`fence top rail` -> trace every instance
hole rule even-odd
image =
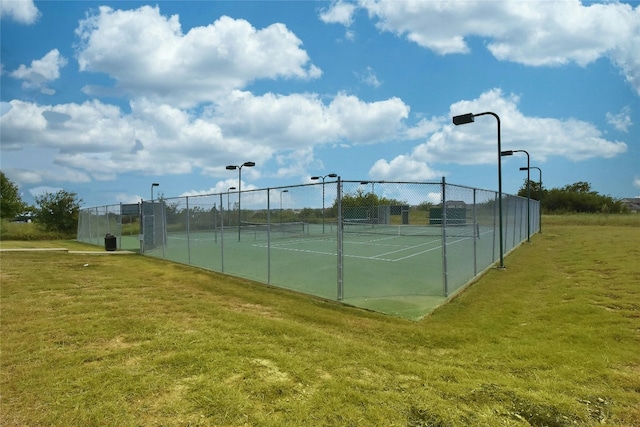
[[[241,193],[261,192],[275,190],[289,189],[307,187],[320,186],[328,184],[334,184],[339,181],[333,178],[330,180],[309,183],[272,187],[253,189],[243,189]],[[443,185],[442,181],[398,181],[376,180],[341,180],[342,183],[364,183],[387,184],[414,185]],[[168,201],[201,197],[218,197],[229,194],[236,194],[239,192],[237,191],[230,191],[183,196],[165,197],[160,197],[155,200],[161,200]],[[112,207],[122,208],[123,203],[94,206],[80,209],[81,212],[84,211],[94,210],[99,208],[108,209]],[[495,190],[490,190],[455,184],[447,183],[446,186],[479,191],[497,193]],[[503,197],[510,197],[527,198],[521,196],[508,194],[503,192]],[[142,200],[138,203],[147,203],[151,200]]]

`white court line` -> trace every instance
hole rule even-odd
[[[335,256],[338,254],[335,252],[330,252],[315,250],[306,249],[292,248],[284,247],[276,245],[271,245],[271,249],[295,252],[300,252],[316,254],[321,255],[328,255]],[[267,249],[269,246],[265,244],[251,244],[255,247]]]
[[[373,256],[362,256],[358,255],[344,254],[344,257],[389,262],[397,262],[437,250],[441,249],[443,245],[440,245],[399,258],[381,258],[384,256],[395,253],[401,252],[404,250],[412,249],[432,243],[436,241],[426,242],[422,244],[409,247],[404,247],[404,249],[396,250]],[[313,254],[337,256],[338,253],[313,250],[285,247],[278,245],[271,245],[272,250],[273,249],[296,252],[311,253]],[[468,236],[448,243],[451,244],[460,242],[469,239]],[[254,244],[253,247],[267,248],[268,246],[264,244]],[[314,239],[313,241],[318,241]]]

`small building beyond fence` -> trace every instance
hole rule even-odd
[[[115,236],[117,249],[136,250],[142,254],[250,279],[260,282],[405,318],[418,319],[455,294],[499,259],[498,193],[444,183],[398,182],[338,181],[174,198],[84,209],[80,212],[77,241],[103,246],[107,234]],[[540,229],[539,201],[503,194],[502,206],[503,226],[503,249],[506,254]]]

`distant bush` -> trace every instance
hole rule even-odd
[[[79,211],[82,200],[78,198],[76,193],[60,190],[55,193],[47,193],[34,197],[38,206],[36,210],[36,222],[42,225],[46,231],[57,232],[66,235],[75,234],[77,230]]]
[[[628,211],[622,201],[607,195],[602,195],[591,189],[591,185],[587,182],[578,182],[559,188],[553,188],[549,190],[540,187],[539,183],[529,181],[529,194],[532,199],[537,200],[542,200],[542,208],[544,213],[561,214],[586,213],[627,213]],[[527,179],[518,192],[518,196],[527,197]]]
[[[582,226],[580,225],[592,226],[596,225],[603,226],[623,226],[640,227],[640,215],[627,213],[627,214],[586,213],[562,214],[555,213],[553,214],[544,214],[542,220],[544,226],[553,225]]]
[[[75,233],[63,233],[55,231],[47,231],[38,223],[12,222],[4,219],[0,221],[0,240],[49,240],[70,239],[75,239],[76,237]]]

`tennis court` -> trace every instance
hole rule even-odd
[[[165,245],[146,252],[146,254],[254,280],[332,300],[338,299],[337,227],[335,223],[326,226],[323,234],[321,224],[294,223],[285,225],[287,229],[276,226],[271,230],[253,225],[241,227],[239,240],[236,228],[220,229],[214,232],[182,233],[167,233]],[[343,288],[341,302],[405,317],[418,317],[445,301],[443,285],[443,240],[441,227],[395,226],[387,227],[346,225],[343,240]],[[447,238],[448,261],[457,267],[450,274],[456,275],[455,270],[467,264],[467,260],[474,257],[474,252],[489,250],[493,247],[493,229],[479,230],[476,226],[455,227]],[[459,272],[463,275],[474,276],[474,272]]]
[[[330,203],[325,207],[325,189],[318,184],[242,192],[242,210],[235,209],[229,193],[161,200],[141,204],[141,246],[144,254],[240,277],[364,308],[412,319],[420,318],[444,302],[497,260],[499,256],[495,193],[440,183],[378,183],[375,192],[364,193],[356,182],[343,182],[327,192]],[[511,250],[527,238],[527,200],[514,196],[504,198],[504,252]],[[445,194],[455,194],[456,201],[444,200]],[[439,203],[424,202],[436,198]]]

